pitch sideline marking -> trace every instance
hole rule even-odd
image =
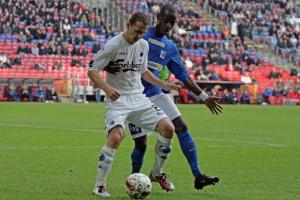
[[[101,130],[89,129],[84,129],[68,128],[59,127],[47,126],[42,126],[30,125],[20,124],[4,123],[0,123],[0,126],[18,127],[27,128],[44,129],[50,129],[61,130],[74,131],[91,132],[95,132],[99,133],[100,131]]]
[[[62,130],[72,131],[89,132],[99,133],[104,131],[92,129],[84,129],[68,128],[58,127],[48,126],[44,126],[28,125],[22,124],[4,123],[0,123],[0,126],[2,126],[19,127],[26,128],[47,129]],[[285,147],[289,147],[294,146],[296,145],[283,144],[267,143],[269,142],[263,143],[265,142],[256,142],[246,141],[234,140],[218,139],[212,138],[198,137],[194,136],[192,137],[197,138],[201,140],[212,141],[227,142],[243,144],[248,144],[253,145],[262,146],[281,147],[279,148]]]

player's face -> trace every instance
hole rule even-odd
[[[174,26],[176,22],[177,17],[177,13],[173,12],[171,12],[167,10],[164,14],[160,15],[158,15],[158,21],[157,30],[158,34],[163,35],[168,35],[170,31],[171,31]]]
[[[144,22],[141,22],[137,21],[136,23],[131,25],[129,22],[128,27],[128,37],[129,41],[128,42],[132,44],[136,42],[137,41],[142,38],[143,34],[146,32],[147,28],[148,25],[143,23]]]

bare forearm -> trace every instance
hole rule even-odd
[[[110,87],[109,86],[103,79],[102,81],[100,74],[96,71],[92,70],[94,71],[88,71],[88,76],[93,82],[96,86],[104,90],[104,91],[108,91],[106,90]]]
[[[148,82],[152,84],[161,88],[164,88],[165,86],[165,85],[161,80],[154,76],[151,72],[147,70],[147,71],[142,74],[142,78]]]
[[[184,82],[183,82],[186,88],[190,90],[196,94],[198,96],[200,95],[203,90],[203,89],[199,87],[195,81],[189,76],[189,78]]]

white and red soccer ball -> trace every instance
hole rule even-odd
[[[133,173],[135,174],[131,174],[126,180],[126,191],[131,198],[136,199],[143,199],[148,196],[151,192],[152,186],[151,181],[147,175],[140,173]]]

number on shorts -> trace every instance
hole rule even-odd
[[[142,132],[142,129],[139,127],[131,123],[128,124],[128,125],[130,133],[132,134],[130,135],[134,135]]]
[[[153,104],[152,103],[152,107],[157,111],[161,111],[161,109]]]

